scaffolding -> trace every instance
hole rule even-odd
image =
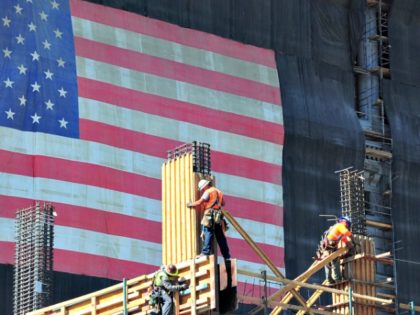
[[[387,253],[387,262],[393,261],[396,241],[393,234],[391,201],[392,195],[392,137],[384,106],[384,81],[392,76],[390,60],[391,48],[388,37],[389,19],[391,8],[391,0],[367,0],[364,12],[364,31],[361,37],[357,60],[357,64],[354,68],[356,83],[356,111],[365,136],[364,187],[364,199],[367,235],[373,238],[376,252]],[[376,265],[376,274],[377,282],[384,285],[377,286],[377,295],[388,296],[396,296],[396,277],[395,264],[390,263]],[[398,305],[397,299],[394,305]],[[385,310],[380,313],[387,313]]]
[[[50,304],[53,291],[53,250],[54,228],[54,207],[50,204],[44,203],[42,206],[38,201],[35,206],[30,207],[18,210],[16,214],[16,244],[14,274],[14,301],[13,306],[15,315],[20,315]]]

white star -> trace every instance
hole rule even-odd
[[[4,58],[8,58],[10,59],[11,57],[11,53],[13,52],[9,50],[7,46],[4,50],[3,48]]]
[[[20,106],[25,106],[26,104],[27,99],[26,99],[24,95],[22,95],[19,99],[18,97],[20,104]]]
[[[53,110],[54,103],[51,103],[53,102],[49,99],[48,101],[44,102],[46,106],[47,109]]]
[[[36,83],[32,84],[31,85],[33,89],[32,92],[36,92],[34,91],[40,92],[40,89],[41,85],[39,85],[36,81],[34,82]]]
[[[11,20],[6,16],[2,18],[3,22],[3,26],[8,27],[10,27]]]
[[[30,116],[33,120],[34,121],[31,123],[35,124],[33,123],[38,123],[39,125],[39,121],[42,117],[43,116],[38,116],[36,112],[34,115]]]
[[[60,128],[64,128],[67,129],[68,120],[67,122],[63,117],[60,121],[59,119],[60,127]]]
[[[57,61],[58,65],[58,67],[63,67],[64,68],[65,61],[60,57]]]
[[[9,119],[13,120],[14,118],[15,112],[12,112],[10,107],[8,111],[5,111],[5,112],[7,115],[7,119]]]
[[[34,31],[35,33],[37,26],[32,22],[29,24],[28,25],[29,31]]]
[[[19,74],[26,74],[26,71],[29,69],[27,68],[22,64],[21,65],[17,67],[19,71]]]
[[[33,56],[32,57],[32,61],[39,61],[39,59],[40,55],[36,52],[38,51],[35,51],[29,55]]]
[[[21,5],[18,4],[14,6],[16,13],[17,14],[22,14],[22,12],[23,8],[19,6]]]
[[[47,21],[48,15],[43,11],[39,13],[41,20]]]
[[[23,35],[19,34],[20,35],[16,36],[17,44],[24,44],[25,38],[21,36]]]
[[[67,93],[68,92],[64,90],[62,86],[58,91],[60,95],[60,97],[64,97],[65,98]]]
[[[7,80],[2,81],[5,83],[5,87],[8,88],[8,87],[13,88],[14,81],[11,81],[8,77]]]
[[[49,71],[51,70],[47,69],[47,71],[44,71],[44,73],[46,77],[46,79],[48,79],[52,80],[52,76],[55,74]]]
[[[54,0],[50,2],[52,3],[51,4],[53,9],[57,9],[58,11],[59,7],[59,3],[58,3]]]
[[[62,34],[64,34],[57,28],[58,29],[54,30],[55,36],[57,38],[62,38]]]
[[[44,47],[44,49],[46,49],[50,50],[51,44],[52,43],[50,43],[46,40],[45,39],[43,43],[42,41],[42,43]]]

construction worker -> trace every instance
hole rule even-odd
[[[212,249],[213,235],[215,235],[222,254],[225,260],[226,261],[230,260],[229,248],[227,242],[224,232],[226,226],[221,209],[225,204],[223,197],[223,193],[218,189],[212,186],[210,181],[203,179],[198,182],[198,189],[202,194],[200,199],[196,201],[187,203],[187,207],[192,208],[197,206],[204,205],[204,212],[202,222],[201,220],[202,228],[203,248],[200,255],[211,255]]]
[[[322,259],[326,257],[335,251],[336,251],[340,242],[351,250],[354,246],[354,244],[351,229],[351,219],[346,216],[340,216],[337,220],[337,222],[326,231],[323,236],[317,253],[317,258]],[[329,282],[326,284],[333,284],[337,282],[342,281],[342,275],[340,267],[340,256],[325,266],[325,270],[326,280]]]
[[[188,285],[183,280],[178,277],[178,268],[173,264],[168,264],[167,266],[163,266],[155,275],[153,281],[153,290],[150,295],[151,300],[150,304],[161,307],[161,311],[157,314],[168,315],[173,315],[173,293],[177,291],[188,289]]]

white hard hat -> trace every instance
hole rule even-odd
[[[200,191],[210,183],[208,180],[203,179],[201,180],[200,180],[198,184],[198,188]]]

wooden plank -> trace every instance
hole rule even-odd
[[[306,308],[302,306],[293,305],[291,304],[281,303],[282,308],[287,309],[295,310],[297,311],[301,310],[305,310]],[[333,315],[337,315],[337,313],[330,312],[318,309],[312,308],[306,310],[314,314]],[[255,304],[260,302],[260,299],[255,297],[245,296],[240,296],[241,300],[248,303],[252,303]],[[272,314],[274,313],[269,313]]]
[[[167,164],[166,162],[162,164],[161,169],[162,178],[161,183],[162,197],[161,195],[162,219],[161,217],[162,223],[161,225],[162,229],[162,259],[163,263],[166,263],[167,242],[166,239],[167,238],[166,233],[166,211],[167,207],[166,203],[167,187],[167,177],[166,172],[167,168]]]
[[[245,231],[227,210],[222,210],[225,217],[232,225],[237,231],[257,254],[267,265],[274,274],[279,277],[284,278],[283,274],[282,274],[271,260],[259,247]],[[301,305],[305,306],[306,302],[304,298],[297,292],[292,288],[291,293],[298,301]]]
[[[309,307],[311,307],[317,300],[322,294],[322,293],[326,291],[323,289],[317,289],[307,300],[306,306]],[[305,311],[303,310],[301,310],[297,312],[297,315],[304,315],[305,313]],[[323,285],[327,285],[325,284],[329,281],[325,280],[324,281],[322,284]]]
[[[191,305],[191,314],[194,315],[196,314],[196,302],[195,304],[196,298],[196,289],[197,291],[196,285],[196,281],[195,275],[196,271],[195,268],[196,268],[195,264],[195,260],[191,260],[191,266],[190,275],[191,273],[190,287],[189,285],[191,292],[191,299],[193,303]]]
[[[28,313],[32,315],[61,314],[71,315],[94,314],[120,314],[123,309],[122,282],[109,288],[105,289],[74,299],[67,301],[39,310]],[[181,276],[193,279],[191,283],[196,283],[196,298],[192,299],[191,291],[183,297],[180,306],[183,307],[186,303],[189,312],[191,313],[192,301],[206,301],[205,306],[197,306],[196,310],[200,310],[211,309],[215,300],[214,255],[208,257],[204,257],[194,260],[194,264],[197,272],[191,272],[191,261],[181,263],[178,266]],[[128,303],[127,307],[140,314],[146,314],[149,308],[147,287],[150,286],[153,274],[150,274],[132,279],[127,282]]]
[[[282,278],[276,277],[269,275],[267,275],[267,280],[280,283],[290,284],[316,290],[321,290],[325,292],[335,293],[340,295],[344,295],[348,296],[349,295],[348,291],[341,290],[326,286],[319,285],[315,284],[311,284],[295,280],[291,280],[286,278]],[[367,296],[365,296],[355,293],[355,296],[360,298],[364,300],[368,300],[383,304],[391,304],[394,302],[389,299],[384,299]],[[261,274],[241,269],[239,269],[237,273],[253,277],[257,277],[261,278]]]
[[[399,306],[402,309],[407,310],[411,310],[411,309],[409,304],[400,303]],[[420,306],[414,306],[414,310],[417,312],[420,312]]]
[[[191,243],[196,240],[196,235],[194,235],[194,229],[192,229],[192,214],[190,209],[186,209],[186,203],[191,201],[191,192],[192,188],[191,184],[192,170],[190,166],[191,164],[191,159],[192,157],[191,154],[184,156],[183,161],[183,187],[184,191],[183,194],[183,198],[181,201],[181,205],[184,209],[185,219],[185,242],[187,242],[185,247],[186,251],[186,255],[185,259],[191,259],[195,257],[194,248],[195,244]]]

